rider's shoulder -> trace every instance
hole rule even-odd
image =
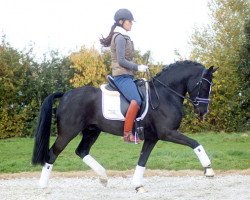
[[[114,39],[115,40],[126,40],[130,39],[130,37],[126,35],[124,35],[120,33],[116,33],[113,35]]]

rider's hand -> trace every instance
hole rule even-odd
[[[148,70],[148,66],[144,65],[138,65],[138,71],[141,72],[146,72]]]

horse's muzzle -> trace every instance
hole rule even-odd
[[[208,112],[208,106],[195,106],[194,109],[195,113],[197,114],[200,121],[204,121],[204,117]]]

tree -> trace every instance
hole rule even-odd
[[[240,107],[241,105],[241,110],[245,112],[245,116],[246,128],[247,129],[249,130],[250,126],[250,16],[249,18],[245,24],[245,31],[246,43],[244,44],[241,52],[240,55],[241,60],[237,70],[240,78],[240,83],[241,87],[240,90],[241,102]]]
[[[27,64],[25,56],[21,54],[15,49],[11,47],[8,43],[6,43],[4,37],[0,46],[0,110],[1,108],[0,117],[0,138],[16,136],[22,135],[25,126],[24,122],[27,118],[26,109],[27,111],[27,98],[24,91],[27,86],[26,84],[30,74],[30,70]]]
[[[106,82],[107,70],[108,72],[107,67],[104,62],[104,56],[103,56],[93,47],[89,49],[83,46],[79,52],[72,53],[70,56],[70,59],[72,63],[72,67],[74,70],[74,75],[71,81],[74,87],[78,87],[88,85],[98,86],[103,83]]]
[[[219,71],[214,81],[215,84],[212,91],[212,102],[210,112],[207,123],[203,123],[203,127],[208,127],[213,130],[236,131],[236,130],[240,131],[246,124],[246,112],[242,108],[241,104],[242,100],[241,92],[242,85],[238,71],[238,67],[241,62],[241,58],[240,53],[246,41],[244,30],[245,22],[249,17],[250,9],[247,0],[211,0],[209,6],[211,13],[211,25],[203,28],[204,29],[196,29],[191,39],[191,45],[194,47],[190,56],[192,60],[197,60],[207,66],[211,66],[214,65],[220,67]]]
[[[31,135],[36,127],[37,119],[39,112],[40,107],[43,101],[49,94],[60,91],[61,92],[66,92],[72,88],[72,84],[71,86],[70,80],[73,76],[73,69],[70,68],[71,64],[69,58],[59,55],[58,51],[53,51],[53,49],[50,53],[49,57],[44,55],[43,61],[39,64],[35,62],[31,59],[29,60],[31,73],[31,81],[29,78],[29,89],[26,95],[29,99],[29,111],[28,115],[30,120],[26,120],[26,125],[27,135]],[[55,130],[55,126],[52,126],[53,130]]]
[[[49,58],[45,57],[41,64],[37,63],[32,55],[32,47],[27,53],[21,52],[15,49],[8,44],[3,36],[0,46],[0,138],[4,138],[16,136],[28,136],[32,134],[36,126],[37,118],[41,104],[45,97],[54,92],[59,91],[65,92],[73,88],[69,81],[73,76],[73,69],[70,68],[71,64],[70,60],[66,57],[62,57],[55,51],[51,51]]]

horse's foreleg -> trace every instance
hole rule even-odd
[[[201,145],[195,140],[184,135],[176,130],[171,130],[173,131],[167,131],[168,134],[165,135],[160,138],[162,140],[173,142],[179,144],[185,145],[190,147],[193,149],[205,171],[205,176],[209,177],[213,177],[214,176],[214,172],[212,168],[211,167],[211,162],[202,145]]]
[[[199,146],[193,149],[199,160],[201,164],[204,168],[204,173],[206,177],[213,177],[215,175],[213,170],[211,166],[211,162],[202,145],[199,145]]]
[[[88,129],[83,131],[83,137],[80,143],[75,152],[81,159],[82,157],[83,162],[87,165],[100,176],[100,183],[101,181],[102,185],[107,186],[108,179],[105,168],[101,165],[90,155],[89,154],[90,149],[95,142],[98,137],[100,133],[100,131],[98,130],[93,129],[93,130]]]
[[[86,164],[94,171],[100,176],[100,181],[102,185],[106,187],[108,182],[108,179],[105,168],[101,165],[90,155],[87,155],[83,158],[83,162]]]
[[[136,167],[133,178],[133,185],[134,185],[137,192],[143,192],[145,191],[143,187],[143,178],[145,170],[145,167],[150,154],[152,150],[157,142],[157,140],[145,140],[143,144],[143,146],[140,155],[139,159],[138,164]]]

